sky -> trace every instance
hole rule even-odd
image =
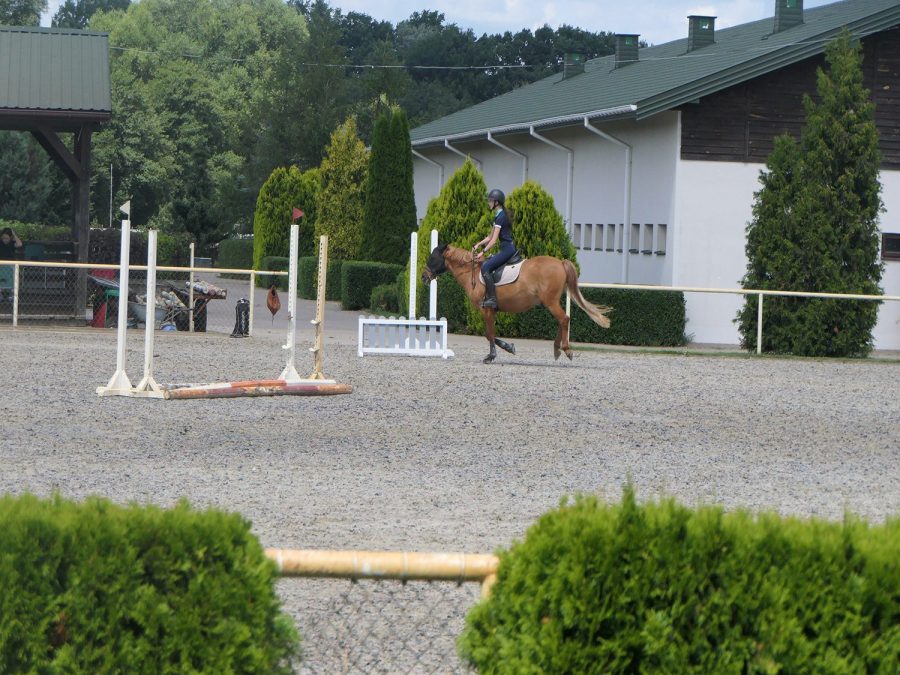
[[[328,4],[345,12],[355,11],[367,14],[376,19],[389,21],[395,25],[416,11],[433,10],[444,14],[446,24],[453,23],[464,29],[470,28],[478,35],[489,33],[516,32],[524,28],[535,29],[547,24],[552,28],[565,24],[592,32],[635,33],[650,44],[658,44],[687,36],[689,15],[716,16],[716,28],[723,28],[774,16],[775,0],[721,0],[715,3],[692,0],[471,0],[331,0]],[[47,26],[62,0],[48,0],[49,11],[42,18],[42,25]],[[805,0],[804,7],[808,9],[830,3],[834,0]]]

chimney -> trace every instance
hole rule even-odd
[[[639,35],[635,34],[617,34],[615,45],[615,67],[617,68],[625,66],[638,61],[639,57],[638,55]]]
[[[689,21],[688,52],[710,45],[715,43],[715,31],[714,27],[715,17],[692,15],[688,17]]]
[[[584,59],[584,55],[579,53],[565,53],[564,58],[563,79],[565,79],[584,72],[585,66]]]
[[[803,0],[776,0],[774,24],[774,34],[797,26],[803,24]]]

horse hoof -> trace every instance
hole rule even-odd
[[[554,359],[557,360],[558,360],[561,354],[561,351],[557,348],[555,348],[554,351]]]
[[[570,361],[573,359],[573,354],[572,350],[566,350],[565,353],[567,357]]]
[[[496,357],[493,355],[489,355],[483,359],[483,364],[488,364],[492,363],[495,359]]]

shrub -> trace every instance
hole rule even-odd
[[[221,268],[242,269],[253,269],[253,250],[254,246],[252,238],[246,238],[242,239],[230,239],[224,240],[219,243],[218,250],[217,267]]]
[[[13,220],[5,220],[0,217],[0,230],[10,227],[24,243],[31,241],[46,241],[69,242],[73,240],[71,228],[67,226],[50,226],[33,223],[26,223]]]
[[[321,187],[317,199],[317,218],[315,230],[317,237],[324,234],[329,236],[329,257],[335,259],[353,260],[358,259],[361,243],[368,153],[358,137],[355,118],[351,116],[341,125],[332,134],[320,167]]]
[[[317,299],[318,277],[318,257],[312,256],[301,258],[298,262],[298,296],[307,299]],[[341,297],[341,269],[344,261],[329,259],[326,272],[326,288],[325,299],[329,301],[339,301]]]
[[[396,264],[408,263],[407,255],[409,236],[416,228],[416,212],[413,186],[412,155],[406,114],[400,109],[388,109],[376,119],[373,133],[368,165],[361,253],[361,259]]]
[[[870,92],[863,85],[861,48],[852,44],[847,31],[825,49],[829,72],[818,71],[818,102],[804,96],[806,119],[798,146],[790,136],[779,137],[760,179],[763,187],[756,194],[752,221],[747,229],[747,271],[742,281],[744,288],[864,294],[881,294],[882,265],[879,259],[878,215],[882,206],[878,176],[881,157]],[[879,304],[816,298],[778,298],[765,300],[763,350],[812,356],[863,356],[871,350]],[[755,351],[757,331],[757,297],[749,295],[737,317],[743,347]]]
[[[259,269],[263,258],[269,256],[288,257],[290,252],[290,230],[293,208],[301,208],[306,215],[299,221],[299,236],[298,249],[299,255],[309,255],[315,250],[314,229],[317,196],[319,189],[319,172],[315,168],[302,173],[297,166],[275,168],[260,190],[257,200],[253,226],[253,269]]]
[[[578,498],[543,516],[528,532],[525,539],[500,555],[501,561],[491,598],[470,610],[460,644],[462,654],[481,672],[500,673],[540,672],[575,673],[664,672],[731,673],[766,672],[895,672],[900,644],[900,518],[875,527],[848,517],[843,523],[804,521],[767,514],[755,516],[743,511],[725,513],[718,507],[685,508],[670,500],[638,506],[632,489],[627,487],[621,505],[601,505],[593,498]]]
[[[475,233],[487,227],[478,227],[490,215],[486,200],[487,189],[482,175],[471,160],[467,159],[442,187],[438,197],[430,201],[426,214],[418,233],[417,256],[417,268],[421,273],[431,252],[431,231],[436,229],[439,233],[440,243],[461,246]],[[428,303],[428,291],[419,283],[417,290],[417,307],[416,316],[427,315]],[[409,285],[408,278],[409,264],[407,260],[407,275],[403,280],[401,301],[405,307],[408,302]],[[439,291],[438,298],[440,308],[441,295]]]
[[[352,261],[346,261],[341,268],[341,301],[343,310],[355,310],[364,308],[369,304],[372,294],[372,290],[379,285],[391,283],[397,278],[398,273],[402,270],[402,266],[383,263]]]
[[[297,650],[297,636],[288,616],[280,611],[274,585],[277,572],[250,531],[249,523],[237,515],[215,511],[195,512],[185,502],[168,511],[153,507],[120,507],[97,497],[80,504],[58,498],[6,497],[0,498],[0,669],[4,672],[290,672],[288,660]]]
[[[375,313],[388,314],[395,314],[399,313],[399,307],[397,287],[396,283],[377,285],[372,291],[368,307]]]
[[[260,274],[257,274],[257,286],[263,288],[269,288],[274,282],[279,290],[286,291],[288,287],[288,276]],[[289,258],[278,256],[267,256],[262,259],[261,264],[261,269],[267,271],[288,271],[289,265]]]

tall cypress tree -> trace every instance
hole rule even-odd
[[[396,109],[378,116],[373,132],[366,191],[366,198],[362,248],[362,254],[365,259],[402,265],[407,259],[409,235],[416,227],[416,220],[412,173],[412,157],[408,125],[403,110]]]
[[[358,260],[361,246],[368,154],[358,136],[355,118],[351,116],[333,132],[320,167],[321,187],[316,199],[317,211],[315,226],[316,237],[325,234],[329,236],[329,258],[336,260]]]
[[[393,169],[390,142],[390,110],[381,113],[376,119],[372,135],[371,147],[368,160],[368,170],[365,191],[365,203],[360,257],[367,260],[382,261],[387,251],[383,236],[391,205],[388,192],[390,174]]]
[[[861,50],[846,31],[825,49],[828,72],[818,70],[818,103],[805,96],[806,121],[798,150],[788,139],[778,139],[754,207],[754,219],[748,227],[747,247],[748,267],[742,283],[749,288],[868,294],[879,294],[882,269],[878,256],[879,240],[878,215],[882,208],[878,172],[881,159],[873,106],[867,89],[863,86]],[[873,329],[877,319],[877,304],[867,301],[845,301],[826,299],[782,298],[765,300],[763,349],[812,356],[860,356],[871,350]],[[756,348],[756,297],[749,297],[737,318],[745,348]]]

